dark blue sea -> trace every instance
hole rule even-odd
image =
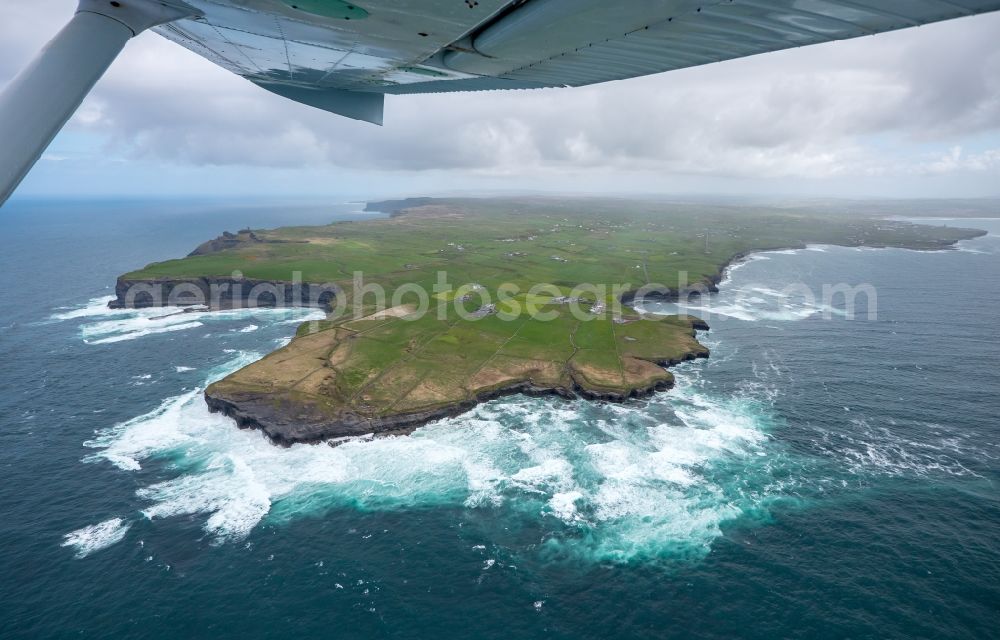
[[[693,308],[713,325],[702,337],[713,358],[678,367],[676,390],[624,406],[510,397],[401,437],[282,449],[206,410],[200,394],[206,384],[277,348],[312,311],[240,311],[163,317],[163,310],[111,311],[105,308],[117,275],[153,261],[180,256],[224,230],[369,218],[350,203],[68,202],[17,200],[0,212],[0,637],[256,638],[1000,638],[1000,220],[934,221],[986,229],[991,234],[939,253],[823,247],[759,254],[732,269],[719,294]],[[823,296],[823,285],[847,285],[856,295]]]

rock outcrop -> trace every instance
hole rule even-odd
[[[216,238],[205,242],[198,246],[195,250],[188,254],[188,257],[205,255],[250,244],[264,243],[252,230],[246,229],[240,231],[236,234],[226,231]]]

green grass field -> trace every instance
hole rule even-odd
[[[208,393],[234,401],[297,406],[328,417],[331,425],[346,417],[370,421],[374,428],[386,417],[421,413],[466,402],[518,385],[618,399],[671,384],[672,377],[661,365],[708,353],[696,340],[689,317],[648,318],[616,305],[621,292],[655,282],[675,290],[687,284],[713,284],[731,259],[757,250],[802,246],[808,243],[936,249],[970,236],[966,231],[874,219],[749,208],[597,199],[520,198],[516,199],[441,199],[423,203],[389,219],[254,231],[259,241],[245,241],[220,251],[153,264],[122,277],[129,281],[190,279],[211,276],[226,278],[238,270],[247,279],[277,281],[334,282],[350,294],[353,275],[361,271],[365,283],[382,286],[390,299],[398,287],[417,285],[429,292],[430,312],[415,314],[416,294],[403,295],[390,313],[378,315],[373,299],[362,299],[363,317],[347,315],[304,327],[289,346],[213,385]],[[487,292],[495,303],[502,284],[511,292],[492,312],[472,320],[455,310],[459,302],[472,314],[483,305],[480,292]],[[579,295],[576,312],[553,296]],[[435,291],[440,272],[454,289]],[[596,286],[573,292],[582,283]]]

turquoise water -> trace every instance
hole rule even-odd
[[[824,247],[759,255],[733,270],[718,295],[695,312],[706,314],[714,330],[702,336],[714,357],[677,368],[677,389],[628,406],[509,397],[403,437],[281,449],[205,410],[200,394],[206,384],[281,345],[310,311],[284,310],[162,317],[162,310],[108,311],[105,304],[116,275],[146,262],[180,255],[225,229],[364,217],[354,205],[233,206],[199,203],[18,202],[4,209],[8,231],[0,240],[0,282],[9,302],[0,312],[0,350],[3,372],[0,508],[0,627],[5,635],[284,637],[304,634],[340,637],[985,637],[995,634],[1000,588],[1000,443],[999,222],[963,222],[993,232],[954,251],[928,253]],[[869,320],[864,299],[851,320],[842,301],[810,300],[794,282],[819,292],[824,284],[871,284],[877,292],[877,319]]]

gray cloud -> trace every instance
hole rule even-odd
[[[819,46],[581,89],[389,97],[384,129],[348,120],[283,100],[150,33],[137,38],[100,84],[71,125],[74,130],[99,134],[107,151],[128,158],[199,166],[332,167],[407,172],[445,169],[475,175],[522,175],[526,173],[599,170],[746,177],[818,177],[960,171],[997,171],[996,153],[988,150],[954,157],[953,149],[971,136],[990,136],[1000,130],[1000,15],[989,15],[852,41]],[[73,10],[70,0],[42,0],[31,3],[12,3],[0,10],[0,82],[12,75]],[[936,157],[903,158],[924,145],[939,150]]]

